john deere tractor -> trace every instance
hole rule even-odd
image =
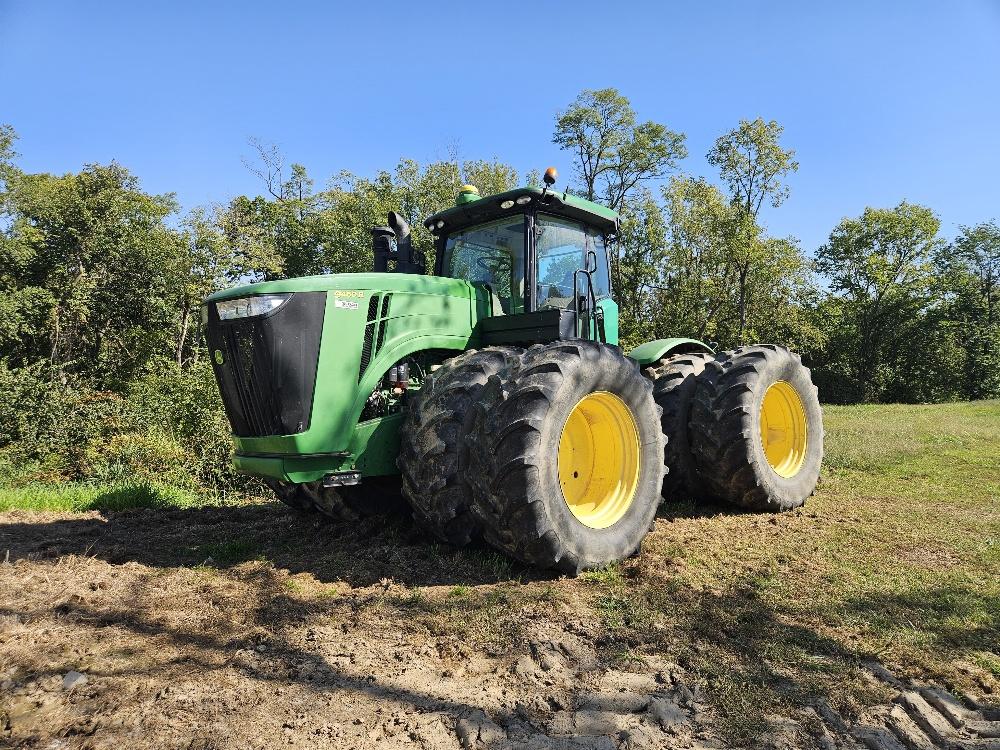
[[[213,294],[202,309],[212,361],[235,439],[235,465],[240,471],[263,478],[282,501],[296,509],[349,517],[376,512],[403,494],[416,522],[444,541],[458,546],[480,537],[519,560],[572,573],[602,566],[637,552],[663,498],[677,495],[720,499],[760,512],[797,508],[815,490],[823,452],[823,431],[816,389],[798,357],[783,346],[765,344],[719,353],[701,341],[681,337],[650,341],[625,354],[618,346],[618,308],[613,298],[607,249],[619,229],[614,211],[554,188],[555,170],[547,170],[542,188],[526,187],[483,198],[470,185],[462,188],[453,207],[425,219],[437,245],[433,275],[426,272],[424,256],[414,249],[407,223],[395,212],[373,234],[375,272],[313,276],[252,284]]]

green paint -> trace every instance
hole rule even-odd
[[[355,431],[351,444],[351,453],[357,456],[355,463],[357,469],[365,476],[381,476],[397,474],[396,458],[399,454],[400,444],[399,430],[404,416],[401,412],[380,419],[370,420],[359,424]]]
[[[366,400],[386,371],[399,360],[416,352],[431,349],[463,351],[475,343],[473,329],[479,304],[477,291],[467,282],[428,276],[372,273],[319,276],[263,283],[220,293],[211,299],[277,291],[328,291],[310,427],[304,432],[294,435],[235,438],[238,452],[249,454],[315,454],[347,451]],[[385,330],[382,347],[372,359],[359,383],[358,378],[369,299],[377,289],[392,292],[389,316],[384,322]],[[363,291],[363,297],[337,297],[336,290]],[[338,299],[350,299],[359,303],[356,309],[335,306]]]
[[[619,308],[612,298],[605,298],[598,300],[598,306],[603,313],[604,325],[605,343],[617,345],[619,342]]]
[[[627,352],[628,357],[638,362],[642,367],[656,362],[663,357],[671,353],[691,351],[703,351],[707,353],[713,353],[712,349],[706,344],[698,340],[687,338],[671,338],[649,341]]]

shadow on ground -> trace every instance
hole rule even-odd
[[[414,525],[408,514],[399,513],[369,517],[354,521],[335,521],[317,514],[294,512],[277,502],[251,505],[218,506],[179,510],[153,505],[122,510],[103,510],[68,518],[64,514],[53,520],[34,520],[38,516],[13,512],[0,527],[0,556],[9,552],[11,561],[22,558],[45,559],[77,554],[96,557],[115,564],[133,561],[156,567],[186,567],[204,565],[223,569],[251,560],[267,560],[293,573],[309,572],[322,582],[343,581],[355,587],[370,585],[386,578],[407,586],[495,583],[510,580],[553,580],[557,574],[523,566],[481,543],[460,550],[438,542]],[[682,502],[663,504],[658,516],[667,520],[737,514],[741,511],[717,505]]]
[[[176,510],[142,508],[39,520],[37,514],[11,512],[0,528],[0,555],[9,554],[9,559],[51,559],[69,555],[92,556],[116,565],[130,561],[156,567],[189,567],[203,565],[224,569],[251,560],[266,560],[293,573],[310,572],[321,582],[344,581],[354,587],[370,585],[386,578],[407,586],[494,583],[507,580],[536,580],[552,578],[550,574],[517,565],[504,556],[480,544],[461,551],[436,542],[402,516],[379,516],[353,521],[333,521],[317,515],[296,513],[275,502],[263,504]]]

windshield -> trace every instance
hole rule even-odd
[[[536,298],[538,308],[571,308],[573,304],[574,272],[587,266],[587,256],[592,250],[597,258],[593,276],[595,297],[600,298],[609,294],[607,257],[603,237],[595,230],[577,222],[558,217],[539,214],[535,224],[535,242],[537,257],[537,277]],[[585,293],[584,278],[577,279],[581,286],[579,294]]]
[[[512,314],[524,312],[524,294],[525,220],[523,214],[517,214],[448,235],[445,245],[442,268],[443,275],[488,286],[494,303],[494,313]]]

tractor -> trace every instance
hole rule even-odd
[[[548,169],[541,187],[525,187],[482,198],[473,186],[462,186],[454,206],[426,218],[436,251],[431,275],[403,217],[390,211],[388,226],[373,228],[374,271],[266,281],[221,291],[208,297],[201,311],[211,359],[235,442],[234,464],[239,471],[262,478],[281,500],[294,509],[350,518],[382,511],[405,497],[415,522],[448,544],[462,546],[477,538],[528,564],[575,574],[636,555],[663,498],[683,496],[727,501],[754,511],[785,511],[800,506],[816,487],[823,453],[822,417],[816,389],[799,357],[783,346],[764,344],[719,353],[703,341],[682,337],[649,341],[625,353],[618,347],[618,311],[611,284],[608,249],[618,233],[619,216],[604,206],[555,189],[555,169]]]

